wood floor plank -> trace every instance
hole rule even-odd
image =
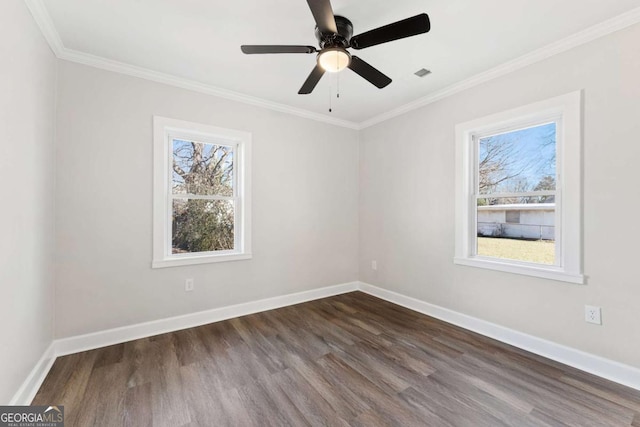
[[[207,359],[210,357],[207,347],[202,341],[198,335],[196,330],[192,328],[175,332],[173,336],[175,343],[176,356],[181,366],[183,366]]]
[[[261,420],[250,419],[248,410],[244,406],[242,399],[237,389],[229,389],[221,390],[215,398],[220,401],[226,415],[226,419],[224,424],[234,426],[259,426]],[[204,425],[211,425],[210,422]]]
[[[292,371],[306,380],[323,399],[327,402],[340,418],[348,420],[357,416],[362,408],[358,405],[352,406],[351,402],[345,399],[339,394],[337,394],[335,388],[323,374],[323,370],[316,363],[310,363],[300,360],[291,367]]]
[[[335,426],[581,426],[640,426],[640,392],[417,313],[363,293],[355,292],[57,358],[32,403],[37,405],[64,404],[67,426]]]
[[[287,419],[285,411],[280,411],[271,395],[264,392],[264,389],[260,387],[258,383],[239,388],[238,393],[249,418],[253,424],[258,425],[255,420],[262,420],[261,425],[268,426],[292,426],[293,424]],[[217,425],[215,421],[209,420],[211,425]]]
[[[541,375],[541,371],[521,363],[503,363],[504,358],[494,357],[492,361],[501,369],[513,373],[518,378],[530,383],[535,384],[545,390],[550,394],[556,394],[563,397],[565,406],[579,409],[583,408],[581,412],[591,415],[593,419],[599,420],[610,420],[617,423],[628,425],[633,417],[633,411],[627,407],[619,404],[610,400],[604,399],[594,393],[584,393],[582,389],[576,387],[563,381],[557,381],[556,375]]]
[[[516,387],[510,387],[502,381],[495,381],[495,378],[487,378],[477,372],[463,368],[462,366],[453,364],[452,369],[442,369],[436,373],[446,373],[454,377],[461,378],[463,382],[471,386],[475,387],[492,396],[499,401],[509,406],[518,412],[525,413],[531,413],[535,407],[532,402],[525,400],[527,396],[522,396]]]
[[[151,383],[155,377],[155,365],[149,362],[157,357],[158,347],[158,343],[147,338],[126,343],[124,347],[123,363],[127,365],[129,369],[127,376],[127,387],[131,388]]]
[[[189,409],[189,418],[192,424],[199,425],[204,425],[208,423],[221,426],[227,425],[231,425],[228,421],[227,416],[221,402],[216,398],[221,390],[218,386],[219,382],[215,380],[209,371],[198,363],[193,363],[180,368],[181,379],[183,384],[189,384],[184,389],[184,393],[185,401]]]
[[[150,382],[145,384],[128,388],[125,393],[124,404],[124,421],[123,423],[125,427],[152,427],[152,415],[151,386]]]
[[[622,393],[618,392],[614,392],[600,386],[593,384],[589,384],[589,383],[571,375],[563,375],[560,379],[560,381],[573,386],[583,391],[588,395],[592,395],[597,396],[608,401],[624,407],[636,412],[640,412],[640,402],[633,398],[634,393],[630,393],[627,391]]]
[[[452,397],[425,386],[426,393],[419,391],[412,387],[400,393],[400,396],[408,402],[413,408],[421,408],[430,412],[445,420],[450,424],[456,426],[481,427],[504,426],[505,424],[485,413],[464,405],[461,401]]]
[[[378,357],[368,353],[366,349],[354,345],[334,354],[351,368],[366,378],[382,390],[390,394],[399,392],[409,387],[412,383],[414,374],[402,366],[389,364],[382,355],[377,355]]]
[[[93,369],[79,405],[79,408],[89,407],[96,408],[92,411],[85,411],[79,410],[77,417],[74,421],[73,426],[96,426],[98,425],[107,427],[116,426],[122,426],[124,423],[124,402],[126,391],[126,378],[127,366],[120,364],[111,364],[106,366]],[[67,419],[64,424],[68,424]]]
[[[281,413],[289,425],[294,426],[303,426],[310,425],[306,420],[304,416],[293,403],[289,397],[275,381],[267,380],[262,380],[258,384],[264,394],[269,396],[274,403],[279,412]]]
[[[181,365],[178,358],[175,346],[176,344],[175,333],[157,336],[153,341],[158,345],[158,352],[147,363],[155,363],[155,376],[151,384],[153,426],[181,426],[191,421],[189,408],[186,402],[180,369]]]
[[[293,370],[288,369],[273,376],[274,380],[287,395],[296,407],[303,415],[308,423],[314,426],[348,426],[347,421],[338,416],[325,399],[316,391],[314,387],[301,376],[296,374]]]
[[[491,372],[493,377],[502,381],[510,386],[538,408],[547,412],[557,414],[562,418],[568,417],[572,413],[571,419],[578,420],[585,426],[622,425],[628,425],[630,421],[628,414],[620,414],[618,410],[611,405],[609,414],[603,414],[593,407],[586,404],[581,399],[590,398],[588,394],[575,395],[563,389],[561,381],[550,382],[542,376],[537,377],[522,374],[519,370],[504,369],[504,367],[492,364],[488,361],[464,354],[461,359],[470,365],[475,371]]]
[[[496,418],[507,425],[518,426],[526,423],[522,421],[529,415],[530,411],[523,411],[498,398],[497,398],[469,382],[465,381],[466,378],[449,371],[440,371],[429,376],[429,380],[436,381],[441,384],[445,384],[450,390],[458,395],[469,399],[473,402],[473,406],[478,408]]]
[[[98,368],[121,362],[124,356],[124,344],[118,344],[102,348],[100,352],[99,351],[97,355],[93,367]]]
[[[83,412],[80,407],[85,390],[93,372],[93,365],[97,356],[101,350],[96,350],[75,354],[69,355],[56,360],[52,368],[32,402],[33,405],[65,405],[65,420],[67,424],[73,426],[79,414]]]
[[[395,392],[383,390],[361,373],[352,368],[337,356],[330,354],[322,358],[318,363],[328,371],[340,378],[349,385],[349,389],[370,407],[387,419],[396,421],[398,425],[421,425],[422,422],[417,414],[409,410],[408,406],[404,405]]]

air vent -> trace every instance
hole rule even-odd
[[[413,73],[417,76],[420,77],[424,77],[432,73],[431,72],[431,71],[424,68],[423,68]]]

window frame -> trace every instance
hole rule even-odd
[[[582,271],[582,90],[456,125],[456,189],[455,264],[488,269],[580,284],[585,284]],[[557,138],[556,143],[556,265],[539,264],[501,258],[477,256],[477,207],[478,139],[486,136],[539,125],[555,121]]]
[[[153,116],[154,137],[153,144],[154,161],[153,232],[153,253],[152,268],[157,268],[251,259],[251,176],[250,172],[251,152],[251,133],[158,116]],[[174,199],[232,200],[234,204],[234,250],[227,250],[176,254],[172,254],[172,226],[173,204]],[[174,139],[189,140],[201,143],[228,146],[233,148],[233,196],[205,195],[207,196],[189,194],[181,195],[173,193],[172,182],[173,143]]]

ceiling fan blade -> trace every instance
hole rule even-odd
[[[334,15],[330,1],[331,0],[306,0],[310,8],[317,26],[321,33],[326,34],[337,34],[337,28]]]
[[[354,49],[361,49],[392,41],[428,32],[430,29],[430,21],[427,14],[423,13],[410,18],[393,23],[352,37],[350,43]]]
[[[242,45],[241,48],[242,52],[246,54],[271,54],[294,53],[303,53],[307,54],[314,53],[317,51],[315,47],[311,46],[293,45]]]
[[[308,77],[299,91],[298,94],[310,94],[314,89],[324,74],[325,70],[317,64]]]
[[[369,64],[356,56],[352,56],[349,68],[362,77],[371,83],[375,86],[381,89],[389,85],[392,81],[390,78]]]

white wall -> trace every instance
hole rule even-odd
[[[533,335],[635,366],[640,368],[640,288],[636,266],[640,239],[640,226],[631,213],[640,210],[638,163],[640,156],[640,56],[638,52],[640,25],[624,30],[365,130],[360,135],[360,280]],[[582,286],[462,266],[454,266],[454,128],[456,124],[584,88],[584,263],[589,285]],[[604,324],[600,326],[584,323],[584,304],[602,306]],[[371,270],[372,259],[378,260],[378,271]]]
[[[56,61],[23,1],[1,1],[0,6],[0,52],[3,62],[0,68],[0,179],[2,191],[0,206],[0,335],[2,342],[0,349],[0,403],[4,404],[8,402],[52,341],[53,327],[53,304],[54,296],[52,275],[53,243],[53,151]]]
[[[56,228],[57,273],[56,337],[65,337],[357,280],[358,276],[358,135],[355,131],[139,79],[66,62],[60,60],[58,82]],[[253,228],[253,260],[151,270],[152,250],[152,115],[157,115],[251,132],[253,136]],[[184,278],[195,278],[195,292],[184,293]]]

